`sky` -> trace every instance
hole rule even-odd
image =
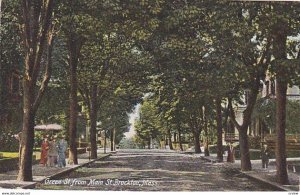
[[[133,112],[129,114],[129,123],[131,124],[129,132],[126,132],[125,135],[126,138],[132,138],[135,134],[134,123],[135,119],[139,116],[139,112],[140,110],[141,104],[137,104],[135,107],[134,111]]]

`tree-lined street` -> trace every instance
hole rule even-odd
[[[0,2],[1,59],[0,66],[0,165],[8,170],[18,167],[17,182],[33,182],[35,164],[41,157],[44,165],[55,166],[55,159],[59,157],[57,138],[61,140],[60,161],[64,162],[66,154],[69,167],[79,165],[78,156],[83,153],[88,154],[90,159],[98,159],[98,150],[139,149],[128,154],[122,150],[103,164],[96,162],[95,169],[85,168],[94,171],[103,166],[122,177],[131,178],[135,176],[125,170],[134,170],[137,177],[158,179],[161,190],[185,189],[198,190],[229,190],[234,177],[238,184],[231,190],[252,189],[261,189],[259,184],[244,180],[234,169],[226,169],[227,162],[232,163],[239,161],[238,170],[251,173],[254,165],[252,161],[275,159],[276,172],[271,178],[279,185],[289,185],[292,181],[287,170],[292,166],[295,171],[299,169],[300,145],[300,5],[293,1],[272,2],[246,1],[166,0],[4,0]],[[168,150],[206,156],[217,156],[217,164],[210,165],[198,158],[183,156]],[[62,128],[37,131],[36,125],[58,125]],[[74,175],[92,177],[95,173],[86,173],[81,169]],[[125,171],[114,172],[114,168],[122,165]],[[129,138],[124,135],[130,130],[134,131]],[[162,149],[161,153],[151,151],[151,149]],[[130,118],[136,107],[135,118]]]
[[[231,168],[218,163],[214,164],[205,161],[198,157],[194,157],[190,155],[176,153],[176,152],[161,150],[139,150],[121,150],[117,153],[104,160],[98,161],[87,167],[82,168],[64,177],[58,179],[62,180],[67,179],[74,179],[78,180],[77,185],[72,186],[68,185],[52,185],[45,182],[37,187],[39,189],[55,189],[78,190],[125,191],[249,191],[273,191],[273,188],[245,177],[236,169]],[[125,184],[121,182],[132,181],[132,180],[140,183]],[[103,181],[103,184],[90,181],[94,179],[97,181]],[[87,184],[79,184],[80,181],[87,181]]]

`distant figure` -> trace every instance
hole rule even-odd
[[[267,145],[264,145],[262,150],[261,152],[262,164],[262,168],[267,169],[268,167],[270,155],[270,153],[269,149]]]
[[[228,145],[227,155],[228,154],[227,158],[227,162],[234,163],[235,161],[235,150],[232,144]]]
[[[54,166],[57,166],[58,162],[58,147],[57,136],[54,136],[52,142],[53,140],[53,143],[55,147],[55,155],[53,157]]]
[[[67,144],[67,140],[66,142],[63,136],[59,136],[58,147],[58,167],[65,167],[66,165],[66,151],[68,146]]]
[[[57,146],[54,138],[51,138],[49,142],[48,158],[47,164],[49,165],[47,166],[55,166],[55,157],[56,159],[58,154],[57,147]]]
[[[47,137],[45,136],[42,142],[41,147],[41,155],[40,164],[43,166],[47,165],[48,154],[49,144]]]

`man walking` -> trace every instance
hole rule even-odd
[[[267,169],[268,167],[269,162],[270,152],[267,145],[264,145],[262,151],[261,155],[262,161],[262,168]]]

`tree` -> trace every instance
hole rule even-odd
[[[137,134],[137,136],[143,140],[147,143],[148,149],[150,149],[152,140],[156,139],[161,132],[159,125],[160,123],[159,121],[158,110],[153,101],[153,100],[148,99],[144,99],[143,103],[142,104],[139,118],[135,123],[135,127]]]
[[[287,40],[289,34],[295,34],[299,33],[299,24],[298,21],[293,21],[293,18],[298,14],[300,10],[296,10],[296,13],[292,12],[285,13],[283,10],[287,8],[290,9],[294,8],[294,4],[285,4],[274,4],[273,6],[274,10],[273,14],[275,18],[271,26],[273,42],[273,46],[274,66],[276,77],[276,131],[277,135],[276,144],[276,154],[277,176],[277,181],[282,184],[289,184],[288,177],[286,166],[287,166],[286,161],[285,135],[286,127],[286,106],[287,100],[286,96],[288,84],[293,77],[294,73],[289,70],[294,66],[300,66],[300,60],[287,60]],[[294,23],[298,28],[292,28]]]
[[[17,111],[22,109],[21,94],[19,87],[21,71],[22,61],[22,49],[23,48],[19,47],[21,40],[20,31],[19,24],[20,26],[19,20],[16,13],[17,13],[19,9],[19,5],[18,1],[1,1],[0,20],[0,61],[0,123],[2,124],[0,128],[1,138],[8,137],[7,134],[10,133],[15,134],[21,131],[22,119],[22,113]],[[11,146],[11,139],[7,142],[2,140],[3,145]],[[17,143],[14,145],[18,145]]]
[[[213,18],[214,24],[218,30],[215,34],[216,38],[214,45],[215,50],[227,58],[219,58],[225,61],[221,64],[226,66],[223,77],[232,79],[231,89],[228,89],[227,93],[229,97],[230,118],[239,132],[239,138],[241,157],[241,170],[246,171],[251,170],[251,166],[247,131],[251,121],[251,117],[260,87],[260,81],[264,79],[271,58],[270,51],[271,40],[269,31],[257,31],[255,22],[259,16],[259,12],[252,12],[259,7],[263,10],[264,4],[256,4],[253,9],[253,4],[241,3],[234,3],[225,4],[221,2],[218,6]],[[236,120],[235,114],[233,110],[231,102],[233,98],[239,97],[243,91],[246,90],[248,94],[246,107],[243,113],[242,124],[239,124]]]
[[[20,144],[20,163],[18,176],[17,180],[22,181],[32,181],[32,156],[34,140],[34,119],[44,93],[50,78],[51,70],[51,57],[53,38],[53,28],[52,19],[54,4],[53,0],[43,1],[38,0],[34,1],[22,0],[22,13],[21,17],[23,40],[22,39],[24,50],[24,63],[23,86],[23,109],[24,113],[23,118],[23,126]],[[36,91],[36,85],[43,65],[45,70],[43,79],[38,91]],[[42,63],[42,56],[46,49],[47,51],[47,60],[45,64]]]
[[[78,91],[78,81],[77,74],[78,70],[78,65],[82,47],[86,41],[87,35],[84,30],[85,27],[87,27],[85,22],[90,19],[89,17],[84,14],[88,11],[87,2],[83,1],[67,1],[64,8],[64,15],[62,15],[62,29],[66,44],[68,52],[68,58],[69,80],[70,89],[69,100],[69,128],[68,133],[70,150],[69,153],[69,162],[73,164],[78,164],[77,153],[76,139],[77,135],[77,129],[78,105],[78,97],[77,99]],[[78,8],[84,8],[83,11]]]

